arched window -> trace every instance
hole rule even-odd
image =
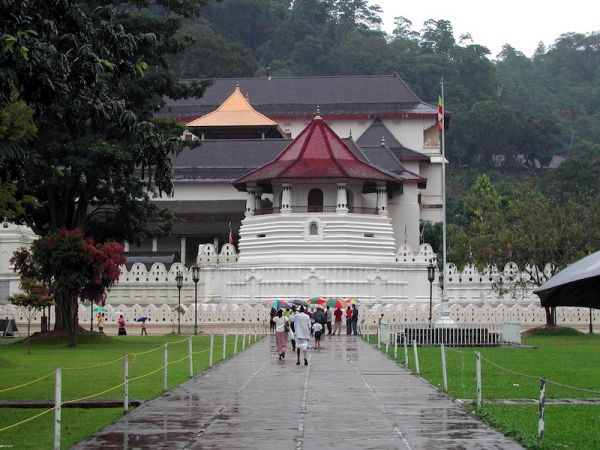
[[[309,230],[309,234],[314,236],[318,235],[318,225],[314,222],[313,221],[310,225]]]
[[[319,188],[314,188],[309,191],[308,198],[308,212],[323,212],[323,193]]]

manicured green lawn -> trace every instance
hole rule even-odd
[[[67,348],[64,341],[32,344],[32,352],[28,355],[26,345],[18,342],[0,346],[0,400],[52,400],[54,396],[55,368],[62,367],[62,400],[67,401],[89,396],[104,391],[109,391],[92,399],[106,399],[123,400],[123,387],[109,390],[123,382],[123,356],[129,353],[129,399],[134,400],[148,400],[163,394],[163,345],[168,342],[168,386],[169,390],[189,379],[188,339],[179,335],[107,337],[96,335],[84,337],[75,348]],[[62,448],[67,448],[90,436],[122,415],[122,408],[94,409],[62,408]],[[31,421],[4,431],[0,431],[0,445],[11,445],[15,448],[24,449],[51,448],[53,440],[53,411]],[[209,362],[209,336],[193,336],[193,370],[196,375],[207,369]],[[35,409],[0,408],[0,430],[43,411]],[[222,361],[222,336],[215,335],[214,342],[213,364]],[[227,358],[233,356],[234,346],[234,336],[227,336]],[[13,390],[4,390],[44,376],[49,376],[35,383]],[[241,351],[243,337],[239,336],[237,350]],[[157,372],[146,376],[151,371]]]
[[[479,412],[484,420],[506,433],[519,439],[521,443],[529,448],[555,448],[583,449],[600,448],[600,405],[546,405],[546,437],[544,446],[538,447],[537,440],[538,405],[499,405],[485,404],[485,399],[539,399],[539,377],[565,385],[597,391],[597,393],[580,391],[551,384],[546,385],[546,397],[551,399],[600,398],[600,336],[590,336],[566,330],[557,334],[531,336],[524,339],[522,347],[446,348],[446,355],[449,393],[453,398],[476,399],[476,361],[475,352],[480,352],[484,359],[482,363],[482,393],[484,405]],[[421,376],[438,388],[442,389],[441,351],[439,347],[418,347],[418,353]],[[416,369],[413,347],[408,346],[409,367],[414,373]],[[397,352],[397,361],[404,364],[404,348],[399,346]],[[394,360],[394,347],[389,345],[388,356]],[[370,336],[370,343],[376,343],[376,336]],[[385,346],[380,349],[385,352]]]

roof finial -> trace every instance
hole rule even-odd
[[[240,84],[239,81],[240,80],[236,81],[236,89],[239,89],[240,88]]]
[[[245,97],[248,102],[249,100],[249,94],[247,91]]]
[[[352,131],[350,128],[349,133],[349,138],[352,138]]]
[[[321,120],[322,118],[320,114],[321,114],[319,105],[316,106],[316,111],[315,115],[314,120]]]
[[[385,146],[386,145],[385,136],[382,136],[381,142],[381,146]]]

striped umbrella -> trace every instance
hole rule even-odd
[[[344,309],[347,305],[346,304],[342,299],[338,298],[330,298],[327,302],[327,306],[335,309],[339,307],[340,308]]]
[[[311,298],[306,302],[310,305],[322,305],[322,306],[326,305],[327,301],[325,298],[319,297],[315,297]]]
[[[361,303],[355,298],[347,298],[343,301],[345,301],[346,305],[358,305]]]

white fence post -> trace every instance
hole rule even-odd
[[[61,446],[60,444],[61,434],[61,402],[62,404],[61,395],[62,379],[61,368],[57,368],[55,376],[55,394],[54,435],[54,450],[60,450]]]
[[[539,409],[538,432],[538,442],[543,444],[545,432],[545,410],[546,388],[546,381],[544,378],[540,378],[540,392]]]
[[[385,346],[386,356],[388,356],[389,352],[389,345],[390,335],[388,332],[385,337]]]
[[[168,358],[168,344],[167,342],[164,346],[163,359],[164,364],[163,367],[163,391],[166,393],[168,390],[167,378]]]
[[[189,377],[193,379],[193,349],[192,338],[191,335],[188,341],[188,347],[189,365]]]
[[[246,340],[246,335],[244,332],[242,340],[242,350],[246,349],[245,348]]]
[[[238,340],[238,335],[236,332],[234,340],[234,348],[233,355],[235,356],[237,354]]]
[[[227,340],[227,336],[225,332],[223,335],[223,340],[222,357],[222,361],[224,361],[226,360],[227,346],[226,342]]]
[[[443,388],[445,392],[448,392],[447,370],[446,365],[446,358],[445,347],[443,343],[442,343],[440,347],[441,351],[442,366],[443,384]]]
[[[481,407],[482,399],[482,391],[481,368],[481,356],[480,352],[476,352],[476,377],[477,383],[476,387],[477,395],[477,407],[479,408]]]
[[[415,361],[416,372],[419,376],[420,374],[419,360],[418,357],[417,344],[416,340],[413,340],[413,345]]]
[[[214,335],[211,334],[210,337],[210,342],[209,361],[209,368],[212,367],[213,363],[213,359],[214,341]]]
[[[397,331],[394,335],[394,360],[397,361],[398,342],[398,335]]]
[[[124,369],[123,367],[124,373],[124,413],[128,412],[129,401],[128,382],[128,354],[125,354],[124,361]]]
[[[381,329],[382,328],[378,327],[377,332],[377,348],[380,349],[381,347]]]
[[[409,357],[407,345],[407,337],[405,333],[404,333],[403,337],[404,353],[404,363],[406,368],[408,368],[409,364]]]

